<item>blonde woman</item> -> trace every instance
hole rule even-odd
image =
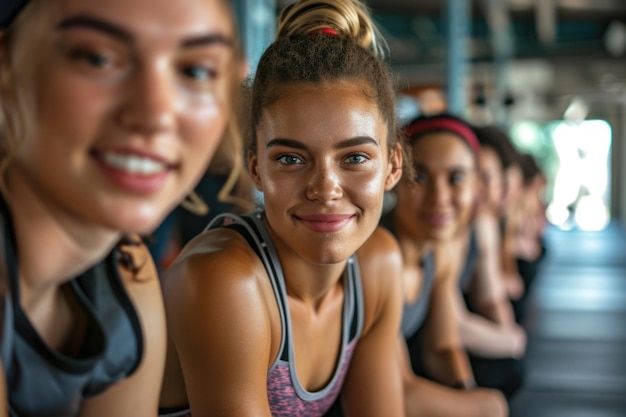
[[[165,319],[160,288],[153,263],[137,235],[149,233],[190,192],[219,145],[232,112],[234,69],[238,68],[239,54],[229,2],[222,0],[27,0],[3,2],[0,19],[0,100],[4,124],[0,145],[2,250],[1,256],[6,263],[14,320],[6,321],[3,339],[13,341],[3,361],[12,416],[156,416],[165,358]]]

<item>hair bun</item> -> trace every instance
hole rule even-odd
[[[277,39],[281,38],[310,35],[315,33],[332,34],[352,39],[364,48],[373,52],[381,58],[385,56],[387,51],[387,46],[378,29],[372,20],[369,9],[359,0],[300,0],[283,9],[278,20]]]

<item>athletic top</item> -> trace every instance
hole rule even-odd
[[[473,227],[470,232],[469,240],[468,249],[465,259],[465,263],[463,269],[460,274],[459,279],[459,284],[463,293],[469,290],[469,287],[474,274],[479,254],[478,249],[478,245],[476,231]]]
[[[435,277],[435,263],[433,251],[429,251],[427,255],[423,258],[423,263],[422,267],[423,273],[423,282],[419,296],[412,304],[404,303],[401,325],[401,330],[405,339],[408,339],[417,333],[425,321],[430,303],[430,299]],[[381,219],[380,224],[397,237],[391,216],[391,213],[387,213]]]
[[[431,250],[423,260],[423,284],[418,298],[411,304],[405,303],[403,309],[401,328],[404,338],[408,339],[418,332],[425,320],[428,312],[432,290],[435,279],[435,268],[434,255]]]
[[[364,309],[359,270],[354,255],[349,259],[343,279],[344,293],[342,336],[339,359],[334,373],[327,386],[316,392],[307,391],[299,382],[294,363],[294,347],[285,281],[279,257],[260,213],[241,216],[225,213],[218,216],[207,226],[206,230],[223,226],[236,230],[244,237],[263,262],[272,285],[279,309],[282,330],[281,343],[278,354],[267,375],[267,391],[272,417],[322,417],[330,408],[340,392],[355,347],[363,326]],[[190,411],[188,407],[182,410],[161,410],[159,415],[168,417],[189,416]]]
[[[75,357],[69,357],[47,345],[30,322],[20,305],[16,241],[13,230],[10,213],[4,201],[0,197],[0,213],[3,232],[0,238],[3,245],[10,285],[13,322],[8,322],[5,314],[4,338],[7,333],[12,345],[8,349],[8,358],[3,356],[10,406],[10,415],[15,417],[46,416],[64,417],[77,415],[83,398],[98,395],[118,381],[132,374],[141,362],[143,349],[143,339],[138,316],[126,292],[118,271],[118,251],[114,250],[105,260],[66,284],[69,291],[73,293],[88,322],[80,351]]]

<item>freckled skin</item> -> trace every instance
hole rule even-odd
[[[374,103],[364,97],[358,87],[346,85],[321,86],[305,84],[286,88],[278,101],[267,109],[258,132],[257,155],[250,158],[251,171],[258,189],[263,192],[267,219],[277,244],[295,252],[314,263],[333,263],[343,261],[366,241],[376,227],[382,210],[382,197],[390,170],[386,123],[382,121]],[[298,215],[320,212],[349,214],[355,217],[343,230],[335,234],[314,233],[298,220]],[[266,147],[274,138],[290,138],[302,143],[306,149],[298,149],[284,146]],[[338,149],[338,143],[356,137],[372,137],[375,142]],[[283,155],[296,156],[301,163],[288,166],[276,160]],[[365,156],[361,163],[352,163],[355,154]]]

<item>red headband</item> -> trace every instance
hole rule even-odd
[[[334,36],[338,36],[339,34],[334,28],[330,27],[324,27],[319,29],[318,29],[311,32],[311,35],[316,34],[320,34]]]
[[[461,122],[451,118],[434,118],[436,119],[418,121],[411,125],[405,127],[404,132],[409,139],[424,133],[435,131],[446,131],[451,132],[459,136],[467,142],[473,152],[477,154],[481,148],[478,140],[472,129]]]

